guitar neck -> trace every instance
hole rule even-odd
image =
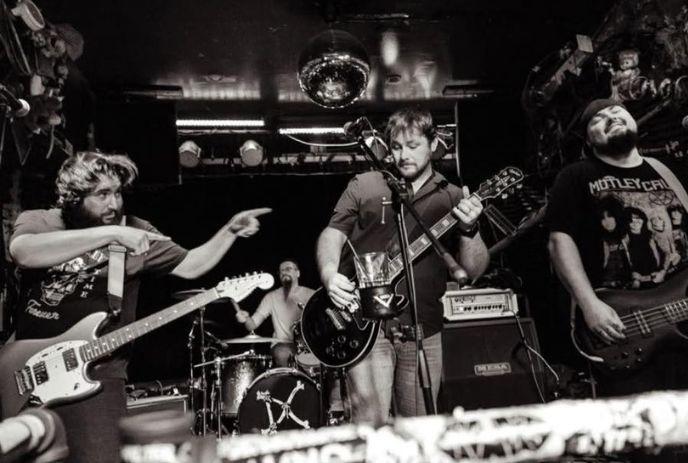
[[[82,358],[86,361],[96,360],[108,355],[120,347],[152,331],[220,298],[219,294],[216,289],[211,289],[144,318],[135,322],[106,334],[80,347]]]
[[[665,304],[661,307],[664,312],[667,316],[668,320],[673,324],[688,320],[688,297],[683,299],[677,300],[670,303]],[[652,309],[646,309],[649,310],[654,310]]]
[[[435,238],[439,238],[449,231],[459,221],[450,211],[431,227],[430,231]],[[411,263],[420,255],[432,245],[431,240],[424,234],[423,234],[409,245],[409,254]],[[403,257],[400,252],[396,257],[391,260],[389,264],[390,274],[393,279],[403,272]],[[481,201],[483,199],[476,193],[472,193],[471,198],[475,197]]]

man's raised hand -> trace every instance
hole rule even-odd
[[[227,225],[229,231],[241,237],[249,237],[256,233],[260,229],[260,224],[257,217],[272,212],[272,208],[257,208],[239,212],[231,218]]]

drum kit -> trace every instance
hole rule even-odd
[[[225,435],[244,433],[273,434],[280,430],[317,428],[325,424],[324,403],[324,370],[318,360],[307,348],[300,335],[299,322],[294,323],[296,351],[291,367],[273,368],[272,356],[259,353],[268,350],[271,344],[284,341],[251,333],[242,337],[227,339],[219,339],[209,331],[216,323],[205,319],[205,308],[200,308],[189,334],[189,376],[191,407],[196,417],[194,432],[199,435],[216,434],[218,439]],[[204,290],[188,290],[172,294],[177,299],[188,298]]]

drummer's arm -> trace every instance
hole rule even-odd
[[[236,317],[239,322],[243,324],[248,331],[253,331],[259,327],[262,323],[270,314],[268,295],[265,295],[255,312],[252,316],[246,311],[239,309],[237,312]]]

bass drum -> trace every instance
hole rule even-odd
[[[320,376],[322,365],[318,358],[309,350],[303,339],[300,320],[294,323],[292,327],[293,336],[296,349],[296,353],[294,359],[296,366],[306,373],[309,377],[316,379]]]
[[[323,425],[322,400],[320,386],[302,372],[292,368],[275,368],[264,373],[255,379],[246,392],[239,407],[238,420],[238,428],[241,433],[257,433],[271,435],[283,430],[306,429],[318,428]]]

